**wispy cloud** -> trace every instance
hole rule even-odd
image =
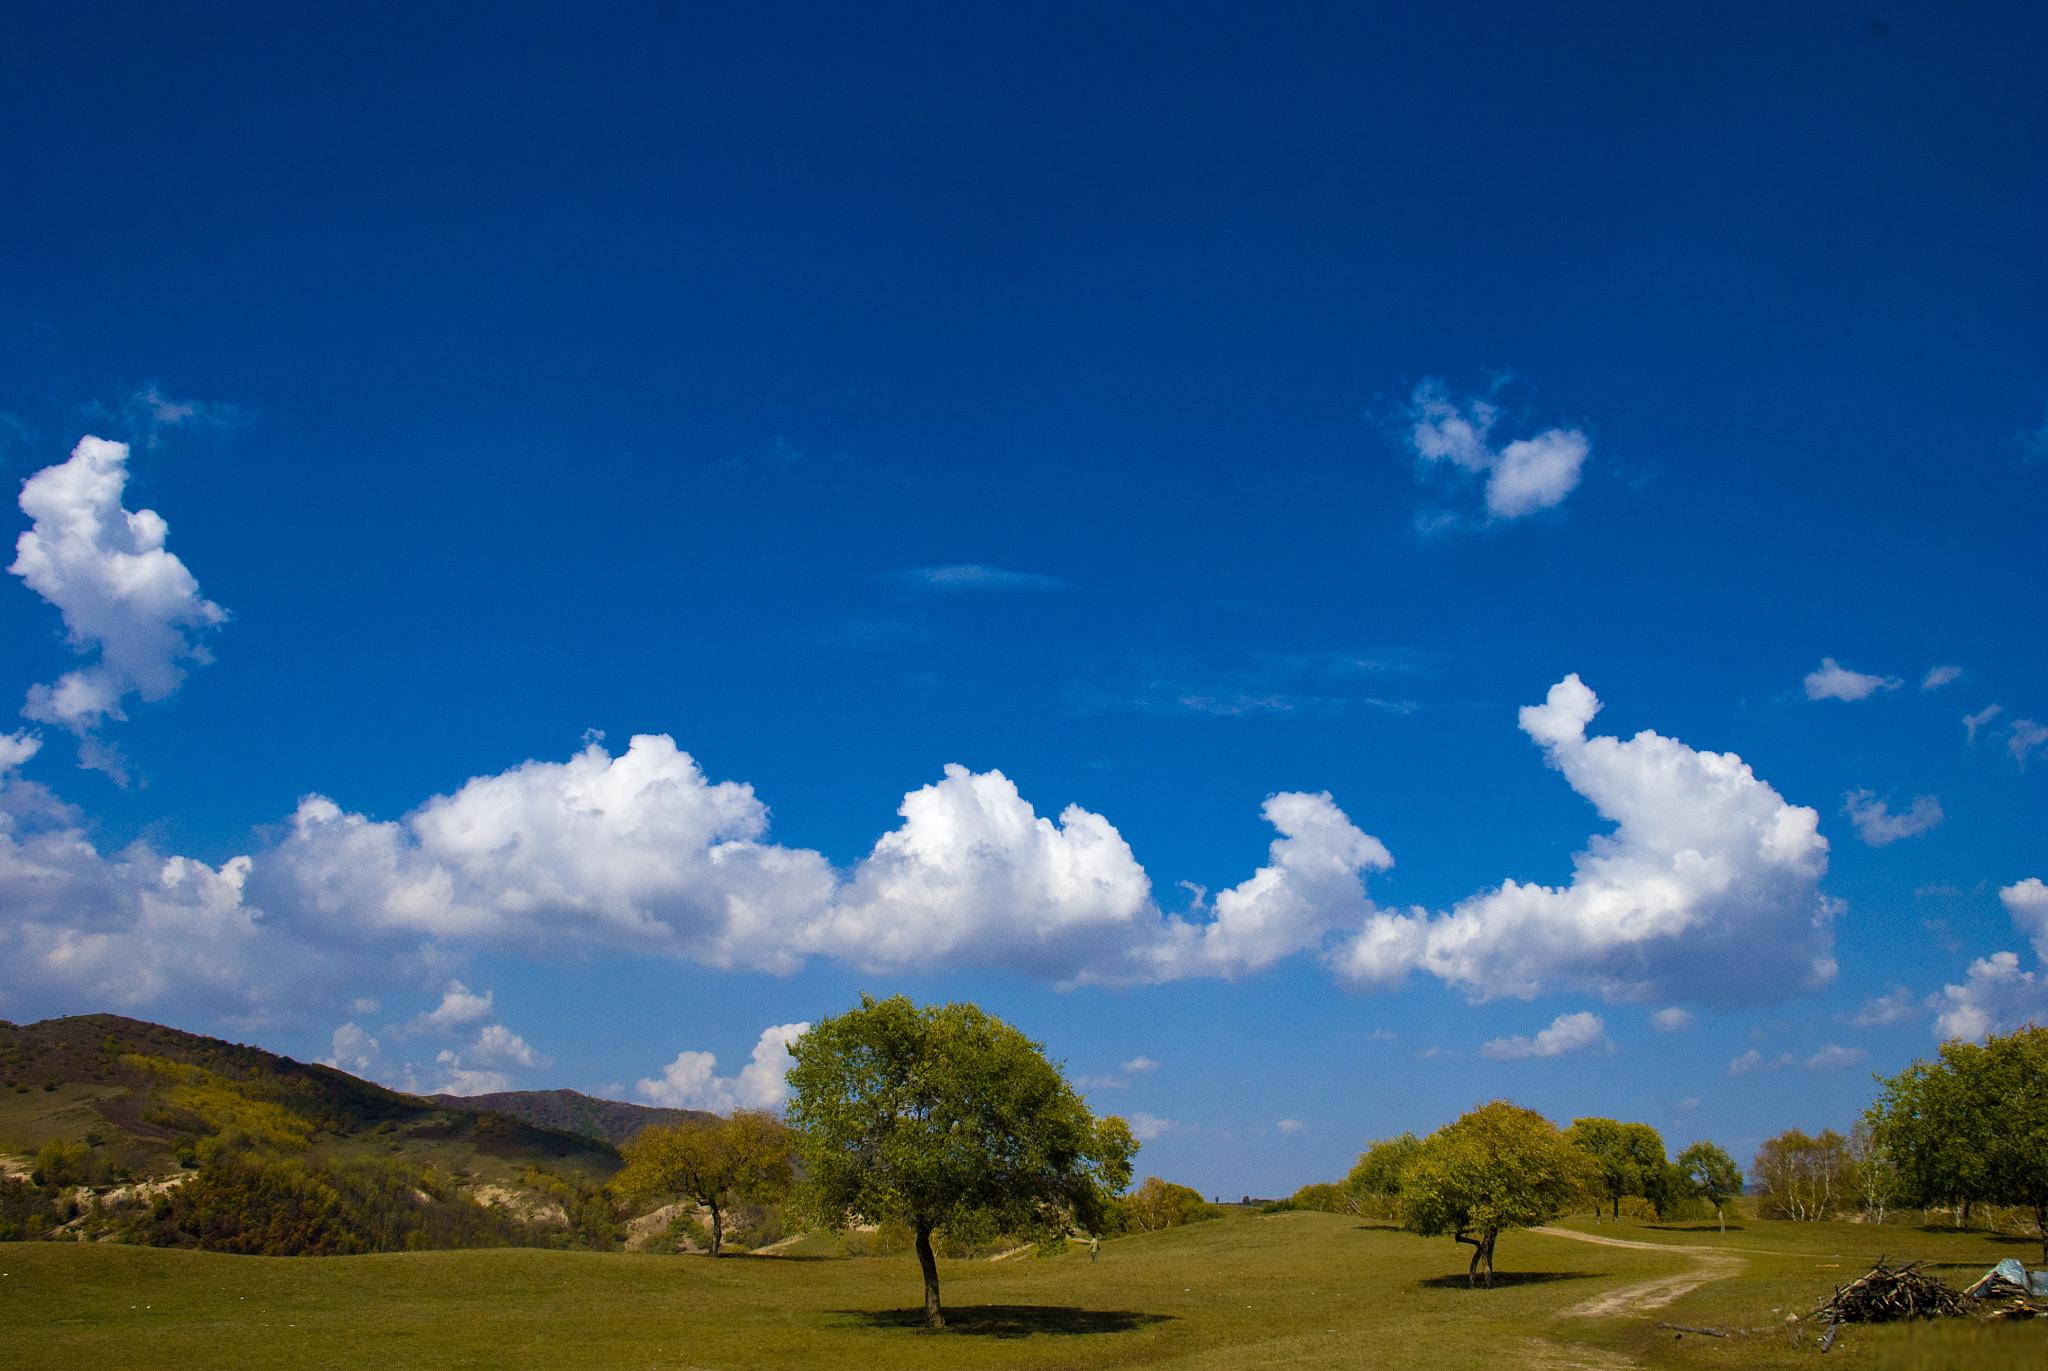
[[[1878,692],[1898,689],[1902,682],[1900,678],[1857,672],[1841,665],[1831,657],[1825,657],[1820,667],[1807,675],[1803,682],[1806,698],[1815,701],[1831,699],[1848,702],[1861,701]]]
[[[1992,703],[1976,713],[1963,715],[1961,721],[1966,731],[1966,742],[1974,747],[1980,730],[2003,712],[2003,705],[1996,703]]]
[[[1961,667],[1953,665],[1937,665],[1929,670],[1923,679],[1920,688],[1924,691],[1937,690],[1962,678],[1964,674]]]
[[[1883,846],[1928,832],[1943,821],[1944,814],[1937,797],[1925,795],[1916,797],[1906,811],[1893,813],[1886,802],[1867,789],[1858,789],[1845,794],[1843,810],[1850,818],[1863,841],[1870,846]]]
[[[1921,1018],[1925,1012],[1922,998],[1903,986],[1894,986],[1887,994],[1867,1000],[1854,1014],[1847,1017],[1846,1022],[1853,1027],[1866,1029],[1891,1026]]]
[[[1070,588],[1068,581],[1052,575],[1010,569],[984,564],[970,563],[926,566],[900,569],[882,574],[880,579],[906,589],[939,593],[1006,592],[1052,592]]]
[[[1223,718],[1262,716],[1331,717],[1363,710],[1404,716],[1424,707],[1397,684],[1425,670],[1414,653],[1323,652],[1259,653],[1231,662],[1162,655],[1137,656],[1105,663],[1068,689],[1069,704],[1079,713],[1131,713]]]
[[[2018,764],[2023,768],[2035,752],[2048,752],[2048,726],[2044,726],[2029,718],[2014,719],[2009,731],[2007,743],[2008,749]]]

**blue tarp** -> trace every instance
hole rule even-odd
[[[2037,1296],[2048,1297],[2048,1270],[2034,1272],[2030,1274],[2018,1258],[2006,1258],[1998,1263],[1987,1275],[1994,1275]]]

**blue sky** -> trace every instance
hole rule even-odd
[[[1271,1193],[1340,1173],[1364,1142],[1505,1095],[1553,1114],[1614,1113],[1747,1154],[1781,1127],[1846,1126],[1886,1073],[1939,1042],[2048,1015],[2048,677],[2039,606],[2048,469],[2048,110],[2037,94],[2048,24],[2037,7],[1030,7],[653,6],[533,8],[69,6],[13,16],[0,55],[0,462],[17,544],[0,617],[17,717],[0,734],[0,1016],[116,1010],[338,1062],[402,1086],[566,1085],[686,1104],[767,1101],[787,1031],[874,992],[976,1000],[1044,1040],[1101,1107],[1143,1119],[1142,1167],[1221,1193]]]

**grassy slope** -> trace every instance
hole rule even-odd
[[[171,1086],[123,1060],[126,1053],[201,1066],[253,1098],[272,1101],[315,1124],[305,1159],[389,1157],[484,1182],[512,1185],[530,1163],[602,1181],[620,1165],[613,1147],[603,1141],[496,1114],[437,1106],[323,1066],[302,1063],[258,1049],[113,1015],[86,1015],[22,1025],[0,1023],[0,1152],[25,1157],[53,1138],[76,1142],[95,1129],[122,1163],[138,1175],[174,1174],[179,1168],[171,1153],[182,1132],[150,1122],[151,1107],[165,1098]]]
[[[1560,1311],[1594,1294],[1687,1269],[1686,1255],[1604,1248],[1528,1233],[1502,1239],[1503,1271],[1524,1278],[1488,1293],[1462,1289],[1463,1248],[1315,1213],[1245,1216],[1109,1243],[1095,1264],[1080,1250],[1054,1260],[946,1264],[944,1292],[957,1327],[934,1337],[915,1328],[916,1266],[910,1258],[811,1261],[685,1258],[513,1250],[325,1259],[238,1258],[188,1252],[44,1244],[0,1246],[0,1367],[563,1367],[601,1365],[734,1368],[872,1364],[894,1368],[1221,1367],[1805,1367],[1816,1354],[1788,1340],[1775,1309],[1806,1308],[1882,1249],[1897,1257],[1935,1256],[1977,1270],[2012,1248],[1984,1236],[1751,1223],[1725,1241],[1789,1255],[1755,1256],[1745,1276],[1707,1287],[1646,1318],[1592,1322],[1559,1318]],[[2023,1325],[1991,1329],[1922,1326],[1848,1330],[1826,1364],[1856,1367],[2041,1367],[2048,1331]],[[1658,1320],[1763,1329],[1744,1340],[1676,1339]],[[1650,1230],[1607,1223],[1603,1235],[1648,1239]]]

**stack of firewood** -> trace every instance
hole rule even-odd
[[[1921,1270],[1922,1262],[1889,1267],[1881,1258],[1871,1271],[1847,1285],[1837,1288],[1832,1298],[1817,1308],[1810,1317],[1832,1324],[1844,1322],[1879,1322],[1973,1314],[1976,1310],[1970,1298]]]

